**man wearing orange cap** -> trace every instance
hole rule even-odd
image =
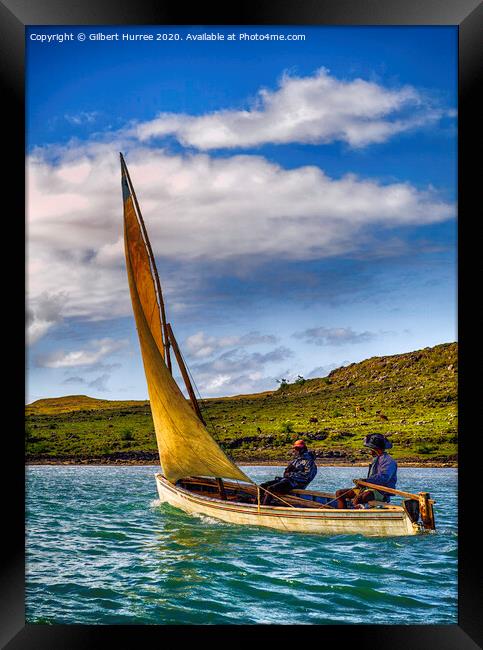
[[[315,453],[308,450],[304,440],[297,440],[293,446],[294,460],[292,460],[284,471],[283,477],[277,477],[273,480],[261,484],[260,487],[268,489],[271,492],[277,494],[287,494],[293,489],[305,489],[315,476],[317,472],[317,466],[315,460]],[[263,505],[269,505],[274,504],[283,505],[281,502],[270,496],[269,492],[265,492],[263,499]]]

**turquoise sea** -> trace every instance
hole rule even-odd
[[[436,533],[402,538],[365,538],[359,535],[320,536],[284,533],[251,527],[236,526],[209,519],[190,516],[158,501],[154,477],[156,466],[28,466],[26,474],[26,615],[28,623],[61,624],[453,624],[457,623],[457,470],[444,468],[399,468],[398,488],[414,492],[426,489],[436,500]],[[321,467],[311,487],[332,491],[365,474],[363,467]],[[258,482],[280,475],[280,468],[251,466],[243,470]]]

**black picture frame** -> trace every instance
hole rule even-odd
[[[18,245],[13,250],[25,250],[24,206],[25,140],[24,63],[25,27],[30,25],[113,24],[230,25],[457,25],[459,33],[458,254],[459,394],[460,428],[459,457],[459,558],[458,625],[440,625],[378,625],[288,626],[138,626],[26,625],[24,613],[25,557],[25,521],[24,517],[25,475],[23,433],[25,373],[19,362],[25,349],[22,325],[13,320],[7,346],[13,354],[7,365],[9,398],[6,406],[15,421],[5,432],[2,512],[3,526],[2,578],[0,584],[0,644],[10,650],[22,648],[95,648],[114,643],[120,648],[139,646],[145,642],[165,643],[169,636],[179,644],[219,642],[221,635],[229,645],[261,642],[272,645],[276,638],[286,644],[300,645],[308,634],[315,636],[311,643],[352,645],[358,648],[425,649],[432,648],[469,650],[483,646],[481,556],[478,528],[479,431],[477,427],[481,399],[478,360],[481,337],[477,313],[480,248],[476,230],[481,201],[481,165],[478,161],[479,116],[483,113],[478,97],[478,83],[481,79],[483,8],[479,0],[303,0],[274,3],[269,0],[235,4],[231,8],[201,4],[188,9],[176,3],[123,0],[87,0],[82,3],[62,0],[0,0],[0,73],[5,91],[3,97],[4,128],[2,156],[7,165],[3,195],[13,201],[7,213],[4,203],[4,242],[7,231]],[[17,255],[4,271],[7,275],[3,294],[11,313],[22,316],[22,282],[25,278],[22,256]]]

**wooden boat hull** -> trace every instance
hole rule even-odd
[[[422,528],[419,524],[413,523],[403,508],[399,506],[393,506],[389,508],[356,510],[352,509],[342,510],[312,507],[308,508],[284,506],[282,507],[240,503],[204,495],[200,495],[174,485],[168,481],[160,474],[155,474],[159,499],[190,514],[207,516],[229,523],[243,525],[262,526],[286,532],[298,532],[308,534],[324,534],[328,535],[349,534],[360,534],[368,536],[404,536],[422,533]]]

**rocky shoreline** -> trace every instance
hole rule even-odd
[[[56,457],[44,458],[26,457],[25,465],[72,465],[81,466],[85,465],[106,466],[129,466],[136,465],[159,466],[159,458],[156,453],[142,452],[135,454],[124,452],[120,452],[109,456],[94,458],[70,457]],[[457,461],[451,459],[438,461],[430,460],[426,461],[406,459],[397,459],[399,467],[420,467],[453,468],[459,467]],[[367,467],[370,460],[357,460],[349,461],[343,458],[335,458],[331,459],[317,459],[317,467]],[[266,466],[282,466],[287,464],[288,459],[284,458],[269,460],[252,458],[236,461],[239,466],[255,465]]]

